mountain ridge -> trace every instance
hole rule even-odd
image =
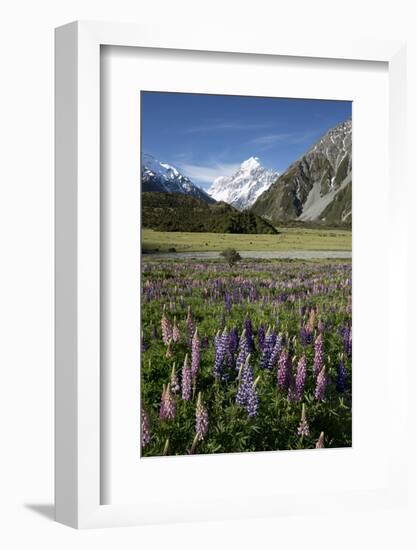
[[[288,222],[314,222],[322,224],[351,225],[352,215],[352,201],[351,197],[352,177],[352,121],[348,119],[329,130],[303,155],[288,167],[266,191],[259,196],[252,208],[254,212],[276,225]]]
[[[170,164],[161,162],[151,155],[147,153],[143,153],[142,158],[141,179],[142,185],[141,189],[143,193],[150,192],[166,192],[183,194],[192,196],[202,200],[208,203],[212,203],[216,202],[206,192],[191,181],[188,177],[183,175],[176,167]]]

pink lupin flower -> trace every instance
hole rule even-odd
[[[191,375],[191,371],[188,357],[188,353],[185,357],[184,362],[182,369],[182,399],[188,402],[191,398],[192,382]]]
[[[171,377],[170,381],[171,387],[172,392],[175,394],[179,392],[180,388],[178,380],[178,377],[176,371],[175,364],[174,362],[171,373]]]
[[[316,321],[316,313],[314,309],[311,309],[310,312],[308,321],[306,327],[307,331],[311,334],[313,333],[315,327]]]
[[[160,414],[160,420],[174,420],[176,413],[176,406],[175,399],[171,391],[169,383],[165,388],[164,384],[161,397]]]
[[[151,438],[150,425],[149,417],[148,416],[144,409],[142,407],[141,412],[141,442],[142,448],[145,448],[149,443]]]
[[[316,449],[320,449],[325,447],[324,442],[324,432],[321,432],[319,437],[317,441],[316,442]]]
[[[165,356],[167,357],[165,358],[171,358],[173,354],[172,347],[172,342],[173,342],[172,338],[170,339],[169,339],[167,347]]]
[[[203,404],[201,396],[201,392],[199,392],[197,400],[196,413],[196,433],[190,450],[190,454],[194,454],[196,450],[198,443],[204,440],[206,434],[208,429],[208,414],[206,409]]]
[[[172,339],[174,343],[176,343],[180,341],[181,337],[180,331],[177,324],[176,317],[174,317],[174,321],[172,333]]]
[[[188,309],[186,321],[188,336],[189,345],[191,345],[192,341],[195,331],[195,327],[190,306],[188,306]]]
[[[198,335],[198,329],[196,329],[192,340],[192,352],[191,367],[191,371],[192,379],[195,381],[200,365],[201,351],[201,343],[200,339]]]
[[[295,380],[295,400],[300,401],[303,394],[306,379],[307,371],[307,360],[305,355],[303,355],[298,362],[296,375]]]
[[[317,401],[323,401],[325,397],[325,394],[328,382],[328,377],[325,366],[324,365],[317,377],[316,384],[315,393],[315,397]]]
[[[289,385],[290,381],[291,365],[287,349],[283,349],[280,354],[278,363],[277,380],[278,387],[284,390],[288,390]]]
[[[165,345],[168,345],[170,340],[172,339],[172,327],[171,323],[166,315],[165,310],[165,305],[164,307],[163,314],[161,320],[162,338]]]
[[[314,368],[314,375],[316,378],[321,371],[324,364],[324,348],[323,337],[322,333],[320,333],[317,338],[315,342]]]
[[[306,415],[306,408],[304,403],[302,407],[301,419],[297,430],[298,435],[303,436],[309,436],[310,432],[309,426]]]
[[[201,392],[199,392],[197,400],[196,411],[196,436],[198,441],[202,441],[205,437],[207,433],[208,429],[208,415],[207,410],[204,405],[201,396]]]

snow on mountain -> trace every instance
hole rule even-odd
[[[261,165],[258,157],[251,157],[243,162],[235,173],[231,176],[224,176],[216,178],[207,193],[215,200],[225,202],[240,210],[246,209],[252,206],[258,197],[271,186],[274,181],[278,178],[279,174],[272,170],[267,169]]]
[[[169,164],[161,162],[150,154],[144,153],[142,156],[142,192],[172,192],[185,194],[193,196],[206,202],[215,202],[207,193],[192,182],[189,178],[185,176],[175,167]]]

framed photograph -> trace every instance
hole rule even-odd
[[[362,509],[403,505],[406,495],[405,466],[406,360],[400,319],[405,319],[405,302],[406,253],[398,244],[405,232],[402,190],[404,184],[405,66],[404,44],[384,41],[326,43],[303,41],[280,43],[279,39],[200,30],[178,37],[173,29],[104,23],[75,22],[56,30],[56,520],[77,528],[302,513],[333,508]]]

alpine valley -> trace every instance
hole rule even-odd
[[[257,157],[252,157],[242,162],[238,169],[233,175],[216,178],[207,192],[199,187],[172,165],[157,160],[150,154],[142,154],[142,192],[158,193],[146,202],[148,223],[152,218],[150,225],[162,227],[163,211],[170,212],[164,223],[172,226],[171,231],[179,231],[196,226],[197,220],[190,224],[190,218],[197,215],[205,219],[195,231],[207,230],[208,215],[222,216],[222,223],[215,223],[216,227],[235,227],[237,218],[241,226],[242,220],[236,214],[246,212],[254,215],[250,222],[245,218],[244,226],[252,225],[250,232],[270,233],[271,228],[288,225],[342,227],[350,228],[352,220],[352,124],[350,119],[332,128],[305,153],[281,174],[271,169],[265,168]],[[163,200],[161,193],[186,195],[198,201],[185,202],[175,198]],[[223,204],[223,208],[214,210],[203,208],[200,202],[210,205]],[[181,211],[181,216],[176,214],[174,223],[172,210],[176,205]],[[156,224],[157,201],[158,196],[161,203]],[[266,221],[265,225],[259,222],[259,217]],[[224,203],[230,206],[225,210]],[[183,218],[185,225],[180,224]]]

